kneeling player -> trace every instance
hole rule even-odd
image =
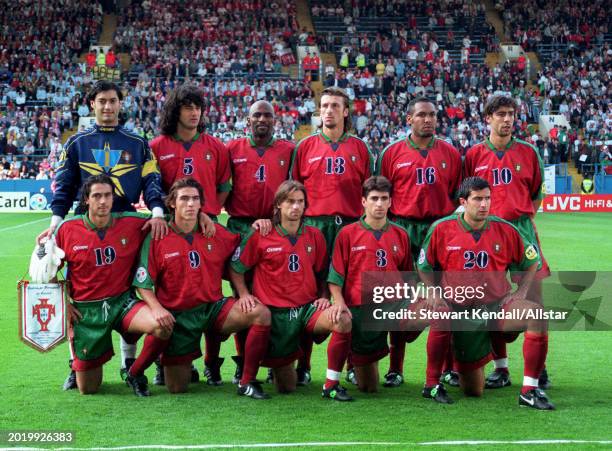
[[[362,273],[366,271],[412,271],[409,237],[406,230],[387,220],[387,212],[391,204],[391,184],[385,177],[377,176],[365,180],[362,192],[362,203],[366,214],[357,222],[344,227],[336,238],[328,281],[335,309],[342,310],[349,308],[352,316],[352,329],[351,352],[359,389],[366,392],[377,392],[379,378],[377,362],[388,354],[387,331],[365,331],[362,326],[361,292],[362,282]]]
[[[143,227],[148,217],[134,213],[111,213],[115,188],[112,181],[106,174],[89,177],[82,187],[80,206],[86,213],[64,221],[54,234],[58,247],[65,249],[72,302],[68,307],[72,329],[71,345],[74,356],[72,367],[76,374],[77,386],[82,394],[92,394],[97,392],[102,380],[102,365],[112,357],[113,351],[111,332],[116,329],[129,341],[134,343],[142,333],[152,334],[160,339],[168,339],[173,326],[164,327],[156,321],[149,306],[130,297],[130,284],[140,245],[144,237]],[[127,380],[138,396],[149,396],[146,378]]]
[[[307,205],[306,190],[300,182],[286,181],[280,185],[274,197],[273,230],[265,237],[254,231],[244,240],[239,257],[232,262],[232,280],[240,296],[241,301],[252,303],[260,301],[270,308],[272,315],[272,330],[268,353],[264,363],[273,369],[273,379],[279,392],[287,393],[295,391],[298,377],[293,363],[300,355],[300,338],[303,332],[313,336],[316,342],[322,342],[331,331],[332,336],[328,346],[328,369],[323,395],[339,401],[353,400],[339,384],[342,367],[348,355],[350,343],[351,320],[347,309],[338,305],[331,307],[326,293],[325,276],[327,257],[325,239],[321,231],[303,223],[303,214]],[[254,268],[253,295],[249,293],[243,274]]]
[[[429,284],[433,284],[433,269],[443,270],[442,284],[446,287],[470,286],[475,279],[483,290],[484,297],[477,305],[467,301],[461,303],[451,300],[453,310],[465,313],[471,324],[469,330],[462,326],[460,330],[453,331],[453,345],[460,375],[460,385],[465,394],[472,396],[481,396],[485,386],[484,367],[491,358],[491,339],[488,329],[492,327],[503,332],[508,341],[514,340],[520,331],[525,331],[523,351],[525,361],[523,386],[519,398],[519,405],[544,410],[554,409],[543,390],[538,388],[538,377],[545,363],[548,339],[546,321],[538,319],[541,305],[524,299],[535,276],[540,259],[534,246],[530,245],[513,225],[499,218],[489,215],[491,192],[487,181],[478,177],[470,177],[463,181],[459,190],[459,199],[466,212],[442,219],[433,224],[425,240],[418,262],[422,278]],[[512,292],[505,275],[511,267],[526,271],[516,291]],[[480,320],[481,314],[476,315],[476,310],[485,310],[489,312],[503,312],[505,320],[492,324],[490,320]]]
[[[200,339],[203,332],[210,332],[225,338],[230,334],[249,328],[246,343],[244,371],[238,389],[238,394],[264,400],[267,396],[255,380],[258,368],[267,348],[270,331],[270,312],[263,304],[247,299],[221,298],[221,278],[224,265],[233,252],[239,238],[219,226],[214,237],[207,238],[198,233],[198,216],[203,200],[202,186],[192,178],[175,181],[165,202],[173,217],[170,226],[171,231],[164,240],[154,241],[147,237],[141,251],[141,262],[136,274],[134,284],[143,298],[151,307],[158,321],[163,324],[175,324],[173,333],[168,343],[151,343],[150,360],[141,366],[139,360],[134,364],[142,370],[151,363],[158,353],[163,350],[161,362],[164,367],[165,381],[169,391],[173,393],[186,392],[191,376],[191,361],[201,356]]]

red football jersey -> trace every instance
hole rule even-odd
[[[340,230],[335,242],[328,282],[343,287],[343,296],[348,306],[358,306],[362,304],[361,294],[362,286],[362,272],[399,271],[413,271],[410,249],[410,241],[407,231],[398,225],[388,221],[381,231],[374,231],[363,219],[359,221],[346,226]]]
[[[222,278],[225,264],[236,249],[240,241],[240,235],[231,233],[220,224],[215,224],[216,234],[211,238],[204,237],[198,227],[191,233],[184,233],[177,229],[176,224],[170,223],[170,234],[160,240],[152,240],[150,235],[146,237],[141,250],[140,263],[133,281],[133,286],[151,289],[155,288],[156,297],[165,308],[172,310],[187,310],[204,303],[216,302],[222,298]]]
[[[318,299],[318,276],[326,270],[327,260],[327,251],[324,237],[321,231],[314,227],[303,225],[299,229],[296,237],[289,236],[282,226],[278,225],[266,236],[262,236],[258,231],[254,232],[242,242],[239,258],[233,259],[232,267],[236,272],[243,273],[254,267],[253,293],[263,304],[274,307],[299,307]]]
[[[138,252],[145,235],[141,229],[149,217],[136,213],[112,213],[112,224],[104,229],[96,229],[89,219],[87,215],[77,216],[63,222],[55,232],[57,245],[67,253],[64,261],[68,264],[68,279],[70,283],[70,295],[72,299],[82,302],[98,300],[123,294],[131,287],[131,281],[138,258]]]
[[[505,149],[500,151],[496,150],[488,139],[474,146],[467,151],[464,163],[464,177],[477,176],[487,180],[491,186],[491,204],[490,213],[506,220],[514,220],[525,215],[533,216],[535,212],[532,201],[543,198],[542,186],[544,181],[543,164],[537,150],[527,142],[512,138]]]
[[[420,149],[409,137],[403,140],[396,141],[383,150],[378,160],[377,169],[379,174],[389,179],[393,185],[393,200],[390,210],[393,216],[399,216],[421,221],[438,219],[452,213],[456,207],[454,199],[456,191],[461,180],[461,157],[458,151],[452,146],[444,141],[434,138],[430,142],[425,149]]]
[[[489,216],[482,230],[474,230],[465,221],[462,214],[455,214],[435,222],[429,230],[420,253],[417,263],[420,270],[428,272],[435,271],[443,271],[442,286],[456,287],[463,286],[482,287],[483,299],[474,298],[461,302],[464,305],[469,305],[475,300],[481,303],[490,303],[500,299],[510,292],[511,286],[506,277],[506,272],[510,269],[524,271],[534,264],[538,264],[540,260],[536,249],[525,240],[514,226],[506,221],[494,216]]]
[[[308,206],[305,216],[333,216],[337,215],[350,218],[359,217],[363,209],[361,203],[362,183],[373,174],[373,158],[366,144],[361,139],[345,133],[337,143],[333,143],[323,132],[309,136],[299,142],[294,152],[291,172],[292,178],[304,184],[308,194]]]
[[[217,200],[217,192],[225,192],[231,190],[230,177],[229,155],[226,147],[221,141],[207,134],[197,134],[191,142],[183,142],[174,137],[162,135],[151,141],[150,147],[158,162],[162,179],[162,187],[166,194],[175,181],[188,176],[192,177],[203,186],[205,201],[203,207],[204,212],[211,215],[218,215],[221,211],[221,206]]]
[[[232,180],[232,189],[225,208],[231,217],[265,218],[271,218],[273,211],[273,201],[275,193],[281,183],[288,179],[291,158],[295,145],[289,141],[272,139],[265,148],[257,148],[251,138],[239,138],[228,143]]]

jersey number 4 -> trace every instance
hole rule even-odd
[[[264,182],[266,179],[265,164],[264,166],[263,164],[259,166],[255,174],[255,177],[258,182]]]

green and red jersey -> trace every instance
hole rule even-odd
[[[226,209],[230,216],[234,217],[259,218],[271,218],[273,211],[273,201],[276,191],[281,183],[289,178],[289,169],[291,161],[291,157],[295,147],[290,141],[272,139],[264,148],[257,147],[251,137],[247,137],[234,140],[228,143],[229,154],[232,179],[232,190],[226,204]]]
[[[394,223],[387,221],[384,227],[380,230],[373,230],[362,217],[358,222],[345,226],[336,237],[328,279],[329,283],[342,287],[343,296],[347,306],[357,306],[362,305],[362,272],[413,271],[409,236],[405,229]]]
[[[324,133],[320,132],[305,138],[299,142],[293,154],[291,172],[292,178],[304,184],[308,194],[308,206],[305,216],[340,216],[348,218],[358,218],[363,210],[361,205],[362,187],[364,181],[374,173],[374,165],[373,158],[365,142],[358,138],[347,133],[343,134],[337,143],[332,142]]]
[[[443,271],[442,286],[457,287],[464,286],[481,287],[484,294],[478,301],[482,303],[490,303],[499,300],[510,292],[511,286],[506,277],[507,270],[525,271],[534,264],[538,264],[540,260],[537,250],[526,240],[512,224],[496,216],[489,216],[480,230],[472,229],[463,218],[463,214],[455,214],[435,222],[430,229],[422,247],[417,263],[418,268],[423,272]]]
[[[162,135],[152,140],[150,144],[160,169],[163,190],[167,194],[175,181],[187,177],[192,177],[203,186],[204,198],[202,211],[211,215],[218,215],[222,209],[217,199],[217,192],[226,192],[231,190],[230,177],[229,154],[224,144],[219,140],[207,134],[198,134],[189,142],[184,142],[175,137]]]
[[[496,149],[488,139],[472,147],[466,154],[464,165],[464,177],[477,176],[487,180],[491,186],[491,205],[490,214],[511,221],[525,215],[532,216],[536,213],[532,202],[543,197],[543,185],[544,181],[543,164],[538,152],[533,146],[526,142],[513,138],[504,149]]]
[[[112,213],[108,227],[99,229],[92,223],[87,215],[77,216],[63,222],[55,232],[55,238],[58,246],[66,252],[65,260],[67,264],[71,298],[80,302],[95,301],[124,294],[130,287],[131,281],[138,258],[138,252],[146,234],[142,229],[149,217],[141,214],[140,213]]]
[[[245,273],[251,269],[254,269],[253,288],[252,293],[265,305],[282,308],[299,307],[314,301],[319,297],[318,282],[325,272],[328,258],[324,236],[317,228],[301,224],[296,236],[292,236],[280,225],[276,225],[272,231],[265,237],[257,231],[252,232],[242,243],[239,257],[232,259],[232,267],[236,272]]]
[[[133,286],[155,290],[156,297],[165,308],[172,310],[187,310],[205,303],[212,303],[222,299],[222,278],[226,262],[235,251],[240,241],[240,236],[232,233],[219,224],[215,223],[216,231],[215,236],[210,238],[204,237],[197,226],[189,233],[181,232],[172,221],[170,225],[170,233],[161,240],[153,240],[150,235],[145,238],[140,255],[140,262],[133,281]]]
[[[455,148],[446,142],[433,137],[425,149],[420,149],[409,137],[390,144],[380,155],[377,166],[377,172],[391,181],[393,185],[393,202],[390,208],[391,215],[422,221],[432,221],[451,214],[455,209],[455,194],[461,180],[461,156]]]

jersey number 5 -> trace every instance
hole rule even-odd
[[[184,158],[183,174],[187,176],[192,175],[194,171],[193,162],[193,158]]]

